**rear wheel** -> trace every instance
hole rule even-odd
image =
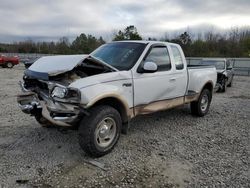
[[[80,124],[79,131],[79,143],[81,147],[84,151],[90,155],[95,157],[99,157],[111,152],[118,140],[120,135],[122,123],[121,118],[119,112],[115,109],[109,106],[104,105],[102,106],[97,106],[90,110],[90,115],[84,117]]]
[[[191,112],[192,114],[200,117],[204,116],[208,113],[212,97],[212,93],[208,89],[204,89],[201,93],[199,97],[198,101],[191,102]]]
[[[14,65],[10,62],[7,62],[6,65],[7,68],[12,68],[13,66]]]

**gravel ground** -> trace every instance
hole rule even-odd
[[[226,93],[215,93],[209,114],[202,118],[191,117],[188,106],[183,107],[150,115],[138,117],[131,122],[131,128],[128,135],[122,135],[113,152],[101,158],[91,159],[79,148],[76,130],[48,129],[40,127],[33,117],[23,114],[19,109],[16,103],[16,96],[20,90],[17,83],[23,76],[23,67],[18,66],[11,69],[0,69],[0,94],[1,100],[0,119],[0,187],[132,187],[250,187],[250,167],[249,163],[250,145],[250,77],[235,77],[233,87],[228,89]]]

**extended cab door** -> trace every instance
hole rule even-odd
[[[138,68],[142,67],[145,62],[153,62],[157,64],[158,68],[157,72],[151,73],[140,73],[136,70],[133,74],[134,86],[134,103],[135,109],[140,109],[134,114],[145,113],[155,111],[166,108],[172,104],[167,102],[167,100],[173,100],[179,97],[183,97],[185,92],[185,88],[181,93],[180,89],[183,85],[180,80],[181,80],[181,75],[184,71],[177,74],[175,69],[175,65],[171,62],[170,51],[168,47],[162,44],[158,45],[152,45],[143,59]],[[183,99],[181,99],[175,104],[179,103],[183,103]],[[182,85],[178,87],[178,83]],[[184,82],[186,83],[186,79]]]
[[[170,44],[171,56],[172,62],[174,66],[174,70],[173,77],[175,78],[176,82],[176,88],[175,92],[176,96],[184,96],[186,93],[188,82],[187,64],[185,58],[184,54],[180,46],[179,45],[171,44]]]

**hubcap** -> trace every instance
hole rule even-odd
[[[201,109],[202,111],[206,111],[207,107],[208,107],[208,103],[209,99],[208,100],[208,95],[203,95],[202,99],[201,100]]]
[[[13,64],[9,63],[7,65],[8,68],[12,67],[12,65]]]
[[[115,137],[116,133],[116,129],[117,129],[115,120],[114,119],[110,117],[107,117],[101,121],[98,125],[95,131],[95,139],[98,146],[104,148],[109,146],[113,141]]]

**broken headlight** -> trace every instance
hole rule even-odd
[[[51,96],[54,100],[62,102],[71,103],[79,103],[80,101],[80,91],[78,89],[72,88],[67,88],[57,86],[55,87],[54,88],[51,93]]]
[[[51,95],[53,97],[64,98],[65,97],[67,93],[67,89],[65,88],[59,87],[55,87],[52,92]]]

